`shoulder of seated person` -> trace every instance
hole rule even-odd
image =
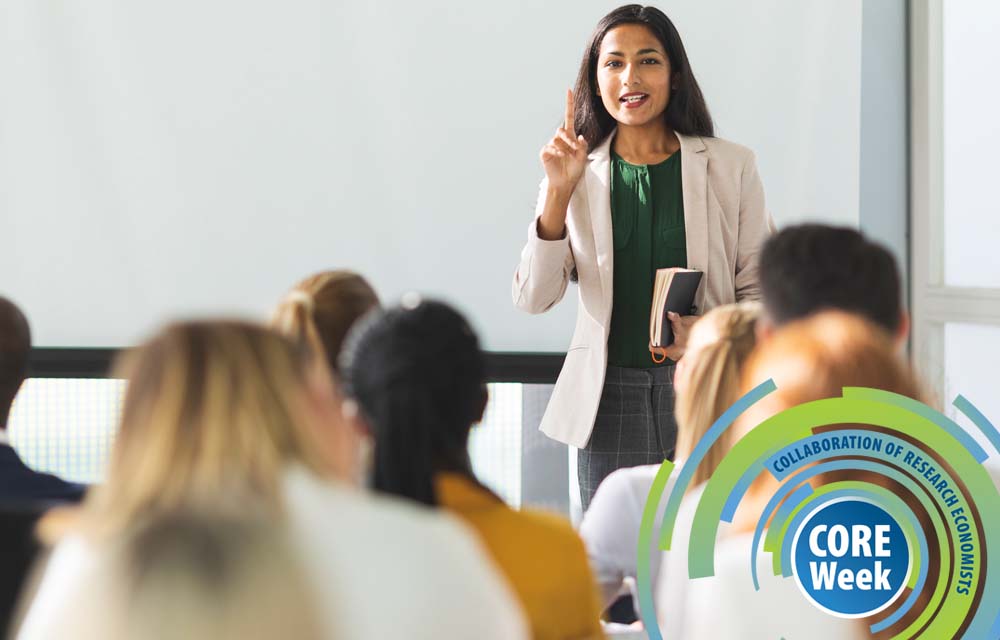
[[[393,531],[406,530],[408,535],[420,535],[425,538],[452,537],[466,534],[466,527],[459,519],[443,510],[430,508],[399,497],[384,495],[322,479],[307,471],[299,469],[289,473],[287,490],[297,517],[308,521],[320,518],[354,523],[358,529],[384,531],[394,535]]]
[[[552,553],[562,553],[566,555],[585,555],[584,544],[578,533],[566,517],[558,514],[535,509],[516,510],[519,532],[537,548],[551,548]]]
[[[574,532],[573,528],[569,520],[564,516],[557,513],[535,508],[523,508],[519,510],[510,509],[515,513],[526,523],[545,529],[549,529],[555,532]]]
[[[44,553],[44,577],[46,581],[62,582],[67,580],[71,582],[79,580],[99,562],[99,558],[103,551],[102,547],[98,545],[84,535],[77,533],[72,533],[64,536],[53,546]]]

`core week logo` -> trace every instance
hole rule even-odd
[[[750,485],[762,473],[770,474],[779,485],[765,507],[747,549],[746,578],[757,592],[775,583],[761,580],[761,567],[795,583],[806,602],[833,617],[857,619],[875,634],[889,630],[892,638],[999,638],[1000,626],[1000,495],[982,463],[1000,459],[1000,433],[967,399],[958,395],[953,405],[972,427],[968,431],[946,416],[915,400],[875,389],[845,388],[841,397],[815,401],[790,408],[755,425],[725,457],[700,494],[692,520],[679,524],[677,515],[694,471],[707,451],[744,411],[776,388],[770,380],[742,397],[719,418],[680,469],[665,461],[658,472],[644,510],[638,549],[638,582],[641,616],[651,640],[662,639],[654,608],[649,570],[654,534],[658,530],[658,549],[670,552],[676,526],[690,527],[686,558],[668,554],[668,562],[686,562],[691,580],[713,576],[716,539],[720,523],[731,522]],[[676,473],[673,489],[664,497],[667,480]],[[662,497],[666,502],[660,524],[656,520]],[[758,562],[758,556],[768,554],[771,562]]]
[[[842,499],[821,506],[813,510],[796,533],[792,543],[793,574],[799,587],[808,600],[827,613],[842,618],[862,618],[881,612],[895,601],[903,592],[910,569],[910,553],[902,529],[889,513],[871,502],[857,499]]]

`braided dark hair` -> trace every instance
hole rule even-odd
[[[428,505],[437,505],[433,476],[440,471],[459,471],[471,476],[467,450],[470,427],[481,419],[486,399],[484,358],[476,334],[458,311],[441,302],[425,301],[414,306],[398,307],[367,315],[350,332],[345,342],[340,361],[345,393],[354,399],[372,428],[375,442],[374,461],[374,489],[406,497]]]

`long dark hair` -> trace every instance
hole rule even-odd
[[[439,471],[457,471],[474,481],[468,459],[467,446],[470,427],[481,418],[486,398],[485,363],[477,336],[460,313],[442,302],[426,301],[410,307],[398,307],[367,315],[349,333],[340,360],[345,393],[357,402],[374,435],[374,486],[376,490],[409,498],[428,505],[437,505],[433,478]]]
[[[592,35],[583,55],[574,92],[575,105],[574,124],[576,132],[583,135],[592,149],[604,141],[616,125],[616,121],[605,108],[597,91],[596,67],[602,42],[608,32],[617,27],[629,24],[640,24],[650,29],[664,47],[676,85],[663,116],[668,127],[679,134],[714,137],[714,125],[703,95],[692,71],[680,35],[671,21],[663,12],[654,7],[632,4],[617,8],[601,19]]]

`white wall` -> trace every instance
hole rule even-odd
[[[282,3],[121,0],[63,3],[8,0],[0,4],[0,288],[30,313],[39,346],[114,346],[132,343],[167,317],[218,312],[263,315],[293,281],[316,269],[349,266],[369,275],[388,300],[413,289],[446,297],[470,313],[492,350],[557,351],[566,348],[576,303],[570,299],[548,316],[531,317],[512,309],[508,287],[533,209],[540,169],[536,153],[559,121],[564,89],[572,84],[585,41],[599,18],[616,2],[463,2],[448,0],[336,3],[302,0]],[[682,33],[721,135],[756,149],[770,207],[779,223],[813,219],[858,224],[861,1],[717,0],[661,3]]]

